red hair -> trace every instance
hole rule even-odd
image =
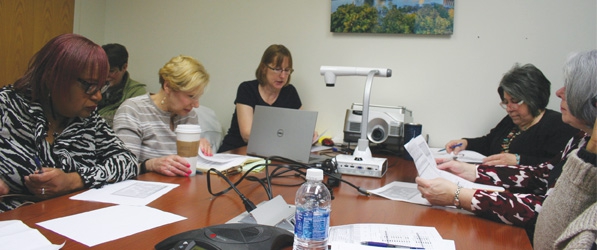
[[[53,96],[63,96],[69,88],[81,74],[88,70],[93,75],[97,75],[100,89],[106,82],[109,70],[109,66],[108,59],[102,47],[96,44],[90,40],[80,35],[74,34],[62,34],[52,39],[43,46],[31,59],[26,73],[14,83],[14,88],[17,92],[26,93],[29,89],[31,92],[30,100],[38,102],[42,100],[46,101],[49,94]]]

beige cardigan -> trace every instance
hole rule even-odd
[[[570,153],[568,158],[563,168],[562,174],[557,182],[555,187],[543,203],[543,207],[538,216],[534,237],[534,248],[538,250],[551,249],[590,249],[592,245],[596,243],[597,235],[597,168],[594,163],[586,163],[577,156],[578,148]]]

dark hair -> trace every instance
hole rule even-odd
[[[129,55],[127,50],[126,47],[120,44],[116,43],[110,43],[112,44],[108,44],[101,46],[104,50],[108,57],[109,63],[111,68],[114,67],[118,67],[120,71],[123,67],[128,61],[128,57]]]
[[[52,39],[43,46],[30,60],[27,71],[22,77],[15,81],[14,86],[15,91],[26,94],[29,89],[31,92],[31,100],[37,102],[48,101],[48,96],[64,96],[67,92],[71,84],[75,83],[77,78],[88,69],[94,75],[98,76],[98,81],[100,89],[106,81],[108,75],[109,67],[107,56],[101,47],[90,40],[80,35],[68,33],[60,35]]]
[[[289,66],[291,69],[293,64],[291,54],[289,50],[283,45],[277,44],[273,44],[268,47],[264,52],[261,59],[260,63],[256,70],[255,75],[260,85],[265,84],[266,76],[266,72],[270,63],[274,65],[274,67],[281,67],[283,62],[284,58],[288,58]],[[287,85],[290,83],[291,75],[288,75],[288,78],[286,84]]]
[[[505,74],[501,80],[498,88],[498,92],[502,101],[504,97],[504,92],[517,99],[522,100],[527,104],[532,115],[535,117],[539,115],[541,111],[545,109],[549,101],[550,93],[550,82],[538,68],[531,64],[526,64],[521,66],[517,63]]]

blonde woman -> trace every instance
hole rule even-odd
[[[197,114],[192,109],[199,107],[199,99],[209,82],[209,75],[202,64],[195,59],[189,56],[180,55],[172,58],[159,71],[159,81],[162,87],[158,93],[143,95],[126,100],[118,109],[114,118],[114,130],[119,138],[124,141],[127,147],[138,157],[142,173],[152,171],[169,176],[189,176],[191,172],[189,163],[182,157],[176,155],[176,139],[175,128],[181,124],[199,124]],[[205,155],[212,155],[211,145],[207,139],[201,138],[200,148]]]

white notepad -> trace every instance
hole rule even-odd
[[[434,155],[435,158],[447,158],[456,160],[469,163],[475,163],[479,164],[483,163],[483,159],[488,157],[475,151],[467,150],[463,150],[456,154],[451,153],[447,153],[444,149],[445,148],[430,148],[430,149]]]

